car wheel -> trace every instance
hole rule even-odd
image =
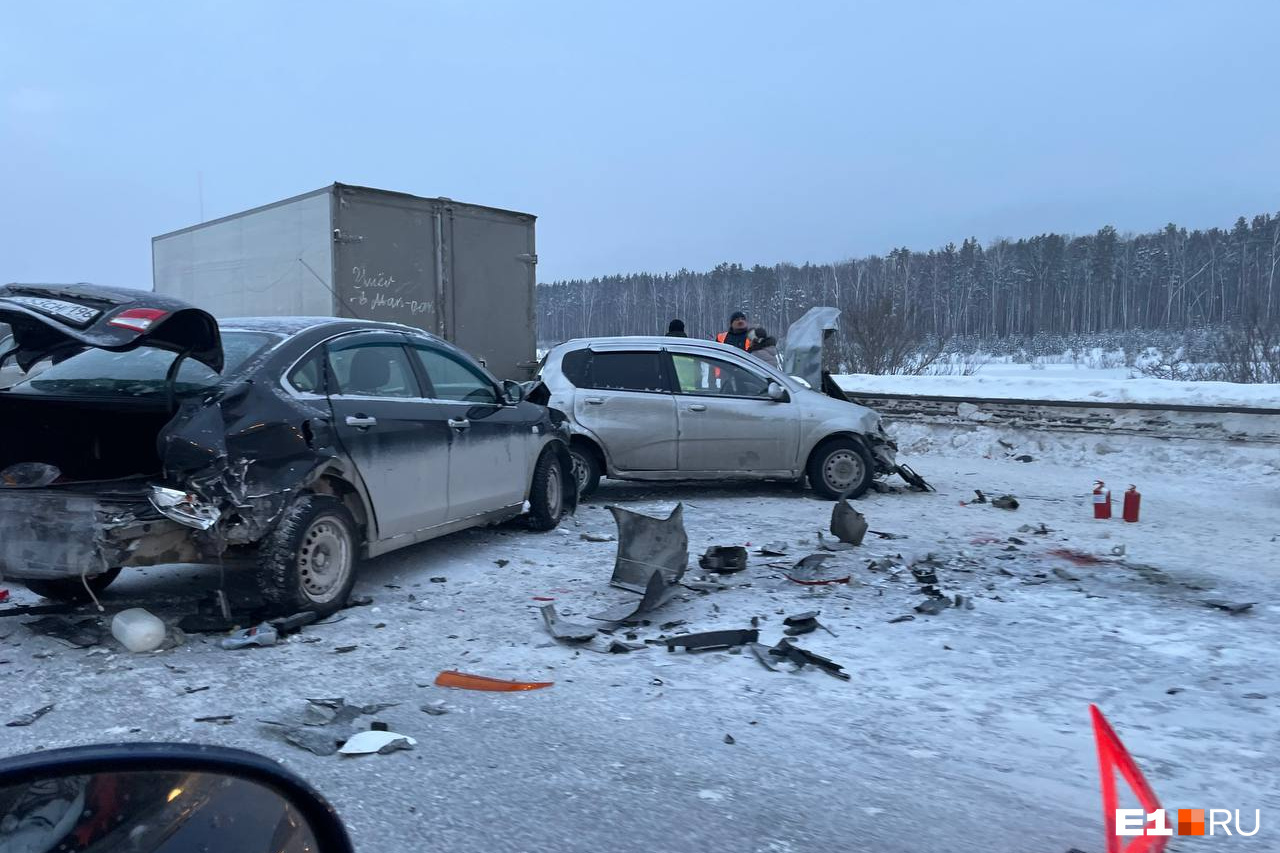
[[[303,495],[289,508],[274,530],[259,546],[258,584],[263,597],[274,606],[289,612],[312,611],[324,616],[337,611],[345,605],[355,580],[358,548],[357,527],[349,511],[338,498],[325,495]]]
[[[553,446],[544,450],[535,467],[530,490],[530,510],[529,514],[530,526],[539,531],[547,531],[557,528],[565,512],[565,481],[560,460]]]
[[[64,603],[82,603],[91,600],[91,595],[85,590],[85,583],[78,577],[72,578],[48,579],[34,579],[22,581],[28,590],[45,598]],[[101,595],[121,573],[121,568],[113,568],[101,574],[86,579],[93,596]]]
[[[574,478],[577,484],[580,497],[585,498],[594,493],[599,485],[602,475],[601,467],[598,459],[593,451],[583,445],[571,447],[570,452],[572,460]]]
[[[861,443],[851,439],[839,438],[826,441],[814,451],[809,460],[807,472],[811,488],[821,497],[833,500],[860,497],[869,489],[874,476],[874,470],[871,458]]]

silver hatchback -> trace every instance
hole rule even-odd
[[[551,393],[549,406],[568,415],[572,432],[571,453],[581,495],[591,494],[602,476],[631,480],[808,480],[815,493],[827,498],[861,496],[877,476],[903,472],[896,460],[896,447],[884,430],[878,413],[863,406],[826,396],[737,348],[714,342],[674,337],[615,337],[572,340],[549,351],[540,377]]]

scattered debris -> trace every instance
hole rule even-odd
[[[953,603],[954,607],[959,609],[970,610],[974,610],[974,605],[971,597],[959,594],[954,596]]]
[[[347,602],[347,607],[350,608],[368,606],[372,605],[374,603],[374,599],[370,596],[366,595],[360,596],[350,596]],[[435,582],[435,577],[431,579]]]
[[[302,611],[291,616],[278,618],[269,620],[270,626],[274,628],[279,636],[285,636],[299,631],[304,627],[317,621],[319,615],[313,611]]]
[[[869,532],[882,539],[891,540],[904,540],[909,538],[907,535],[873,530],[869,530]]]
[[[1171,695],[1175,695],[1179,693],[1184,691],[1184,688],[1176,687],[1172,687],[1165,690],[1166,694]]]
[[[278,634],[276,629],[271,623],[265,622],[257,626],[240,630],[234,632],[220,642],[221,648],[228,650],[236,650],[254,646],[266,647],[275,645],[278,641]]]
[[[509,565],[510,561],[505,559],[498,559],[494,561],[499,568],[503,568]]]
[[[970,502],[977,504],[984,504],[988,502],[988,500],[984,493],[980,490],[975,490],[976,497]]]
[[[807,611],[807,612],[786,617],[783,621],[785,626],[784,633],[789,636],[798,636],[812,632],[820,627],[833,637],[838,636],[828,627],[816,620],[821,611]]]
[[[0,471],[0,486],[7,487],[17,487],[42,488],[53,483],[62,476],[62,472],[58,467],[47,463],[27,462],[13,464]]]
[[[918,613],[929,615],[938,615],[953,606],[953,602],[948,598],[941,596],[932,596],[915,605],[914,610]]]
[[[826,658],[794,645],[792,638],[785,637],[769,651],[769,655],[789,661],[796,665],[796,669],[801,669],[807,664],[815,665],[832,675],[843,680],[848,680],[852,677],[843,671],[843,667]]]
[[[597,634],[596,628],[566,621],[559,617],[554,604],[546,604],[539,608],[548,632],[556,639],[568,642],[586,642]]]
[[[756,658],[766,669],[777,672],[777,668],[774,664],[770,652],[770,647],[757,642],[748,644],[748,647]]]
[[[1009,510],[1017,510],[1019,507],[1019,503],[1013,495],[1004,495],[991,501],[992,507]]]
[[[1255,692],[1245,693],[1242,698],[1246,699],[1257,700],[1264,700],[1268,698],[1266,694]]]
[[[723,740],[724,744],[732,745],[736,743],[735,739],[729,734],[725,734]]]
[[[677,647],[683,647],[690,652],[729,648],[757,642],[760,636],[757,629],[731,629],[680,635],[660,641],[666,645],[668,652],[674,652]]]
[[[670,630],[687,624],[687,620],[679,619],[681,620],[674,620],[662,623],[659,628],[664,631]]]
[[[652,576],[657,571],[667,586],[678,584],[688,567],[688,539],[683,522],[683,504],[677,504],[666,519],[654,518],[615,506],[609,506],[618,528],[618,547],[611,585],[633,592],[646,593]]]
[[[747,567],[748,559],[748,553],[746,547],[736,546],[711,546],[699,560],[700,567],[707,571],[718,573],[732,573],[742,571]]]
[[[1066,560],[1078,566],[1094,566],[1103,564],[1103,560],[1091,554],[1073,549],[1065,548],[1059,548],[1048,551],[1049,554]]]
[[[37,709],[32,712],[18,717],[10,722],[6,723],[6,727],[24,727],[32,725],[42,717],[50,712],[55,708],[55,704],[50,704]]]
[[[1042,522],[1037,526],[1033,526],[1029,524],[1024,525],[1018,528],[1018,532],[1027,533],[1031,533],[1037,535],[1048,535],[1056,531],[1050,529]]]
[[[381,730],[370,730],[355,734],[345,742],[338,752],[343,755],[386,754],[401,750],[413,749],[418,742],[413,738],[393,732]]]
[[[827,554],[812,554],[803,558],[789,570],[784,572],[784,576],[792,582],[808,586],[847,583],[851,577],[848,573],[840,574],[843,569],[831,571],[827,570],[825,563],[831,556]]]
[[[642,596],[638,601],[625,603],[598,614],[589,614],[588,618],[605,622],[629,623],[639,621],[646,614],[663,606],[678,594],[680,589],[679,585],[668,585],[661,571],[654,570],[651,574]]]
[[[786,556],[789,551],[789,546],[784,542],[767,543],[759,549],[757,553],[762,556]]]
[[[80,648],[88,648],[99,644],[106,634],[97,618],[75,619],[67,616],[51,615],[26,623],[26,627],[37,634],[54,638],[62,641],[73,647]]]
[[[647,648],[644,644],[628,643],[616,639],[612,639],[604,651],[609,654],[625,654],[630,652],[643,650]]]
[[[1027,544],[1027,542],[1017,537],[1010,536],[1007,541],[1011,544],[1018,546],[1023,546]]]
[[[1255,602],[1233,602],[1217,599],[1210,599],[1203,602],[1207,606],[1225,611],[1233,615],[1241,614],[1249,610],[1254,606]]]
[[[1030,463],[1034,461],[1033,457],[1026,454],[1013,457],[1015,461],[1018,461],[1024,463]]]
[[[1126,545],[1122,543],[1112,547],[1111,552],[1113,556],[1126,556]]]
[[[234,722],[235,714],[226,714],[224,715],[214,715],[194,718],[193,722],[204,723],[212,723],[222,725],[226,725]]]
[[[358,650],[358,645],[345,645],[343,646],[335,647],[334,652],[338,654],[343,654],[352,652]]]
[[[116,614],[111,621],[111,634],[131,652],[138,653],[154,651],[165,641],[167,629],[164,622],[143,608],[130,608]]]
[[[196,693],[203,692],[212,688],[208,685],[203,685],[194,687],[190,686],[183,688],[183,695],[190,695]]]
[[[846,500],[842,498],[833,506],[830,524],[830,530],[840,541],[852,546],[861,546],[868,529],[868,525],[864,516],[856,510],[852,508]]]
[[[616,541],[616,536],[612,534],[589,532],[583,532],[580,537],[584,541],[596,543],[604,543]]]
[[[914,620],[915,616],[911,614],[904,614],[887,620],[889,624],[901,623]]]
[[[1060,567],[1054,567],[1052,570],[1053,574],[1065,581],[1072,582],[1080,581],[1080,577]]]
[[[472,690],[502,692],[513,692],[535,690],[553,686],[554,682],[518,682],[465,673],[453,670],[440,672],[434,683],[438,686]]]
[[[449,710],[446,705],[444,699],[437,699],[424,704],[419,708],[423,712],[433,716],[438,716],[446,714]]]
[[[446,583],[448,580],[448,578],[444,576],[434,576],[429,578],[429,581],[433,583]]]
[[[817,532],[818,547],[825,551],[832,552],[838,552],[852,550],[855,546],[849,543],[827,540],[821,531]]]

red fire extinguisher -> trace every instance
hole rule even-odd
[[[1103,481],[1097,480],[1093,492],[1093,507],[1095,519],[1110,519],[1112,516],[1111,499],[1111,495],[1110,491],[1105,489],[1105,485]]]
[[[1135,485],[1131,484],[1124,495],[1123,504],[1123,519],[1125,522],[1134,523],[1138,522],[1141,499],[1141,495],[1137,490]]]

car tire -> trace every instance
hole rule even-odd
[[[350,512],[338,498],[326,495],[302,495],[285,513],[273,531],[259,546],[257,582],[264,599],[273,607],[288,613],[311,611],[323,617],[332,614],[345,606],[355,581],[359,547],[358,528]]]
[[[560,458],[554,447],[547,447],[540,456],[534,470],[529,495],[529,526],[538,531],[549,531],[558,527],[565,513],[565,478],[562,470]]]
[[[578,485],[580,498],[586,498],[595,492],[598,487],[603,474],[599,460],[593,450],[583,445],[576,445],[569,448],[574,468],[574,478]]]
[[[861,442],[847,438],[835,438],[822,443],[810,456],[807,471],[810,486],[817,495],[826,499],[858,498],[867,492],[875,476],[874,464],[868,452]]]
[[[116,579],[123,569],[117,567],[95,576],[87,578],[88,587],[92,592],[92,596],[85,590],[85,583],[79,577],[54,579],[34,579],[21,581],[31,592],[53,601],[65,603],[83,603],[91,600],[93,596],[101,595]]]

